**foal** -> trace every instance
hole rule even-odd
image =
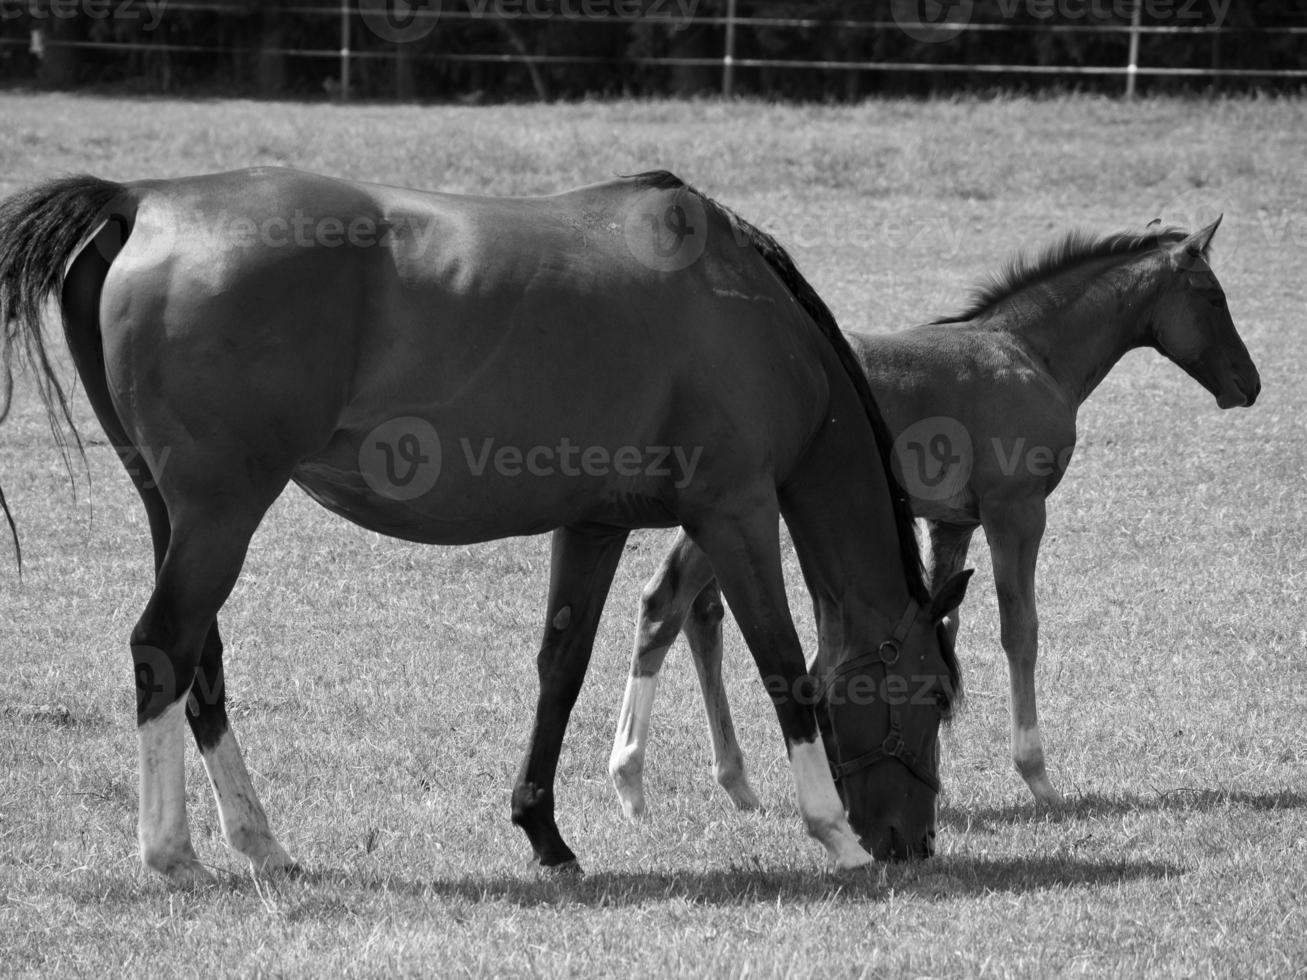
[[[895,439],[895,471],[929,534],[930,586],[935,591],[963,566],[974,530],[983,527],[990,546],[1001,620],[1001,641],[1009,661],[1013,760],[1038,803],[1059,806],[1064,799],[1048,778],[1037,717],[1034,676],[1037,650],[1035,567],[1045,523],[1045,500],[1061,481],[1075,446],[1077,409],[1127,351],[1150,346],[1170,358],[1213,394],[1221,408],[1252,405],[1261,389],[1258,373],[1231,320],[1224,294],[1206,259],[1219,219],[1191,236],[1172,228],[1094,238],[1073,232],[1031,258],[1018,258],[978,290],[969,307],[958,315],[888,335],[848,335]],[[643,593],[631,672],[610,760],[610,773],[627,816],[644,812],[642,770],[656,676],[679,627],[684,627],[707,707],[716,778],[740,809],[756,808],[759,802],[745,775],[720,673],[722,604],[713,583],[694,594],[681,587],[684,568],[699,561],[694,544],[682,534]],[[946,622],[951,637],[957,636],[957,613]]]

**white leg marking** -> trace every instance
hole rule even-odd
[[[1037,724],[1025,727],[1014,724],[1012,739],[1013,758],[1016,768],[1026,782],[1037,802],[1043,805],[1058,807],[1064,805],[1064,799],[1047,776],[1040,732]]]
[[[138,834],[142,858],[147,867],[165,876],[174,885],[188,887],[213,882],[213,876],[201,866],[192,847],[186,811],[184,759],[186,698],[181,698],[156,718],[138,726],[140,775]]]
[[[874,857],[861,847],[849,824],[831,776],[829,765],[820,735],[812,742],[789,743],[790,760],[798,797],[799,807],[810,835],[824,845],[839,870],[874,864]]]
[[[658,675],[646,676],[629,675],[609,763],[609,772],[625,815],[631,820],[642,816],[646,809],[643,789],[642,774],[651,713],[658,682]]]
[[[202,760],[211,782],[224,836],[233,849],[246,857],[254,870],[278,870],[293,867],[295,863],[271,834],[265,812],[259,801],[233,732],[229,728],[212,749],[202,752]]]

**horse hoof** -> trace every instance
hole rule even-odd
[[[1054,788],[1051,783],[1045,781],[1039,785],[1032,785],[1031,790],[1037,806],[1054,810],[1065,809],[1068,805],[1066,800],[1059,791]]]
[[[271,857],[262,860],[250,859],[250,865],[252,873],[270,876],[287,877],[294,877],[303,873],[302,865],[284,853],[275,858]]]
[[[213,886],[217,884],[217,878],[197,861],[176,864],[160,872],[172,888],[191,890]]]
[[[625,818],[631,822],[639,822],[643,820],[648,812],[643,795],[634,796],[630,797],[619,795],[620,802]]]
[[[725,788],[736,809],[742,811],[760,811],[764,808],[751,787],[746,783],[739,783]]]
[[[584,872],[576,859],[572,859],[555,865],[540,865],[540,873],[545,879],[560,881],[578,880],[583,877]]]
[[[867,868],[874,868],[878,863],[871,853],[859,847],[849,849],[835,858],[835,871],[840,874]]]

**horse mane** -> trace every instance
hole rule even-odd
[[[856,391],[869,419],[889,487],[898,535],[900,555],[910,594],[923,606],[929,605],[930,593],[925,584],[924,573],[908,499],[891,466],[893,438],[857,359],[829,308],[798,269],[790,256],[774,237],[758,228],[729,209],[668,171],[660,170],[632,175],[628,178],[650,189],[683,190],[698,197],[709,211],[729,222],[740,240],[748,243],[766,262],[826,338]]]
[[[1035,252],[1018,252],[1009,258],[997,272],[991,274],[976,285],[966,307],[958,313],[931,321],[935,324],[947,324],[971,320],[1024,290],[1047,281],[1070,268],[1089,261],[1130,255],[1176,244],[1187,237],[1187,232],[1174,226],[1157,227],[1151,226],[1142,231],[1125,231],[1098,236],[1083,229],[1074,229]]]

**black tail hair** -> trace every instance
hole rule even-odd
[[[50,180],[0,201],[0,422],[7,417],[12,404],[15,364],[25,364],[32,370],[57,445],[71,471],[66,428],[79,455],[86,459],[81,439],[74,423],[67,395],[54,369],[42,327],[45,308],[50,297],[59,295],[67,262],[124,188],[118,184],[83,174]],[[20,573],[22,561],[15,523],[1,489],[0,504],[13,537]]]

